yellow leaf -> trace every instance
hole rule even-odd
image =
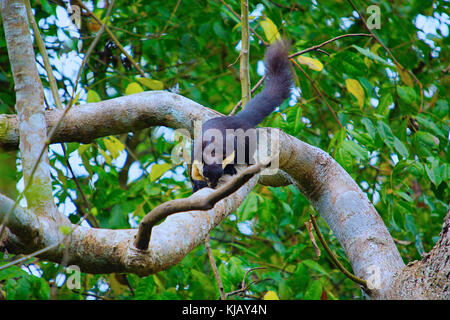
[[[96,20],[92,19],[87,22],[87,27],[89,31],[94,32],[98,32],[100,30],[101,26]]]
[[[308,57],[303,56],[299,56],[297,59],[297,61],[301,64],[306,65],[311,69],[316,71],[320,71],[323,69],[323,65],[319,60]]]
[[[263,298],[263,300],[279,300],[279,298],[276,292],[274,291],[268,290],[270,291],[267,291]]]
[[[128,95],[137,93],[142,92],[144,91],[141,86],[137,83],[135,82],[131,82],[127,87],[125,91],[125,94]]]
[[[135,79],[144,86],[152,90],[163,90],[164,88],[164,84],[162,81],[146,78],[140,77]]]
[[[79,100],[80,92],[78,92],[78,93],[73,100],[72,104],[73,106],[77,104],[78,100]]]
[[[264,31],[266,38],[267,39],[270,44],[276,40],[282,39],[281,38],[281,37],[276,26],[270,19],[266,17],[260,21],[260,25],[261,25]]]
[[[128,290],[128,286],[126,284],[127,278],[126,280],[126,275],[122,274],[120,274],[114,273],[116,274],[111,274],[107,276],[109,285],[110,285],[110,289],[115,296],[117,296]]]
[[[233,32],[238,28],[240,27],[242,23],[240,22],[238,23],[233,27],[232,32]]]
[[[375,54],[377,54],[378,49],[382,46],[377,42],[370,48],[371,49],[369,50]]]
[[[363,60],[367,68],[370,68],[372,64],[372,60],[367,57],[364,57]]]
[[[113,159],[115,159],[119,156],[120,152],[124,150],[124,146],[121,141],[116,138],[112,136],[104,138],[104,140],[105,146],[111,155]]]
[[[89,149],[91,145],[89,144],[81,144],[78,148],[78,154],[81,156],[85,151]]]
[[[171,164],[165,163],[161,164],[157,164],[153,165],[153,166],[150,173],[150,182],[153,182],[160,178],[163,174],[171,168]]]
[[[69,226],[67,225],[63,225],[59,227],[59,231],[64,235],[65,235],[69,234],[72,230],[73,229]]]
[[[100,102],[101,100],[101,99],[99,95],[96,91],[92,90],[88,90],[87,95],[87,103],[91,103]]]
[[[111,160],[111,158],[104,150],[100,149],[100,151],[104,158],[106,163],[109,165],[111,165],[112,158]]]
[[[354,79],[346,79],[345,82],[348,91],[357,99],[358,105],[361,109],[364,106],[365,94],[364,90],[358,81]]]
[[[153,278],[155,282],[155,283],[160,290],[166,290],[166,288],[159,277],[155,274],[154,273]]]

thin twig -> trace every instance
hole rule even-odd
[[[323,95],[316,85],[315,83],[303,69],[300,65],[295,62],[295,60],[291,60],[299,69],[305,76],[308,79],[318,95],[319,95],[321,99],[326,105],[341,128],[344,128],[340,121],[339,120],[335,112],[331,107],[328,102]]]
[[[253,95],[253,94],[264,81],[266,77],[265,74],[256,84],[251,90],[251,94]],[[240,106],[242,106],[242,100],[240,100],[233,108],[229,115],[231,115],[230,116],[235,114]]]
[[[242,103],[244,107],[251,98],[251,87],[249,69],[250,44],[249,39],[249,15],[248,0],[241,0],[241,28],[242,32],[241,41],[240,64],[240,73],[241,89]]]
[[[27,11],[28,19],[31,26],[33,30],[35,39],[40,52],[43,59],[44,64],[47,74],[51,91],[55,102],[56,107],[59,109],[63,109],[58,90],[57,84],[53,74],[52,69],[47,52],[45,46],[44,42],[40,34],[40,31],[36,23],[29,0],[25,0],[25,4]]]
[[[127,52],[116,37],[107,26],[105,30],[111,39],[120,50],[127,58],[130,62],[143,77],[146,77],[145,73],[136,62],[132,56]],[[102,24],[101,20],[92,12],[87,8],[81,0],[76,0],[76,3],[82,7],[88,14],[90,16],[99,24]]]
[[[221,3],[226,6],[235,17],[239,20],[241,20],[241,18],[238,13],[235,12],[230,5],[227,4],[224,0],[220,0]],[[268,46],[270,44],[266,42],[253,28],[249,26],[249,28],[256,37],[262,42],[264,46]]]
[[[10,215],[15,209],[25,193],[26,193],[32,184],[33,178],[42,157],[45,151],[48,147],[52,138],[58,129],[64,118],[68,112],[72,107],[74,103],[74,97],[81,75],[83,69],[86,63],[94,48],[97,44],[99,39],[106,27],[107,22],[110,16],[113,5],[116,0],[112,0],[112,2],[109,6],[105,22],[99,31],[88,49],[81,66],[78,72],[77,77],[70,101],[68,106],[64,110],[62,114],[58,120],[55,125],[47,136],[46,142],[41,150],[36,162],[31,172],[29,179],[30,182],[26,185],[24,189],[19,195],[14,204],[10,210],[5,216],[0,226],[0,238],[2,237],[5,227]]]
[[[266,278],[264,279],[258,279],[251,282],[247,285],[245,287],[241,287],[241,288],[231,292],[226,293],[226,297],[233,295],[244,293],[246,291],[254,284],[256,284],[265,281],[270,281],[274,279],[270,278]]]
[[[357,36],[373,37],[371,34],[357,33],[353,34],[347,34],[338,36],[328,40],[322,43],[303,50],[287,56],[291,59],[304,54],[308,52],[314,51],[318,51],[322,53],[324,53],[328,55],[328,53],[324,51],[319,49],[320,48],[330,43],[343,38],[350,37],[359,37]],[[252,95],[262,84],[265,78],[265,76],[263,76],[252,89],[251,91]],[[230,116],[235,114],[240,106],[242,105],[242,100],[240,100],[233,108],[230,114],[229,113]]]
[[[28,18],[33,30],[37,45],[42,56],[49,81],[50,88],[55,102],[56,107],[59,109],[63,109],[63,108],[58,91],[58,87],[52,71],[52,69],[46,49],[38,27],[35,20],[29,0],[26,0],[25,3],[27,11]],[[66,154],[66,149],[63,142],[60,147],[62,147],[68,168],[69,169],[76,184],[77,188],[81,195],[89,211],[91,212],[91,208],[83,191],[82,190],[77,178],[74,173]],[[92,226],[98,228],[99,225],[96,219],[90,213],[87,220]]]
[[[177,4],[175,5],[174,9],[171,14],[166,24],[163,29],[159,34],[159,37],[165,33],[172,20],[178,9],[181,2],[181,0],[178,0]]]
[[[210,238],[209,233],[205,239],[205,248],[207,252],[210,262],[211,267],[213,271],[218,287],[221,300],[226,300],[226,297],[224,293],[224,290],[220,275],[218,271],[214,256],[212,252],[211,246],[210,243]]]
[[[326,252],[327,252],[331,259],[340,271],[352,281],[361,285],[366,289],[368,288],[367,281],[359,278],[354,275],[347,270],[337,259],[327,244],[318,226],[314,216],[310,214],[311,221],[313,225],[317,235]]]
[[[396,66],[398,66],[402,71],[406,72],[413,77],[415,81],[419,86],[420,90],[421,100],[419,110],[418,112],[421,113],[422,111],[424,99],[423,86],[414,73],[408,69],[407,69],[401,65],[395,57],[390,50],[373,31],[372,28],[369,28],[364,17],[352,1],[353,0],[347,0],[348,2],[352,7],[358,14],[360,19],[365,27],[370,33],[375,40],[379,43],[390,56],[394,62]]]
[[[313,232],[313,227],[311,221],[306,221],[305,224],[307,230],[311,241],[315,249],[316,255],[318,259],[321,256],[321,252],[315,240]]]
[[[367,37],[373,37],[373,35],[372,34],[360,33],[356,33],[352,34],[346,34],[335,37],[326,41],[322,43],[311,47],[300,51],[293,54],[289,56],[289,58],[293,58],[304,54],[308,52],[315,51],[320,48],[330,43],[346,37],[356,37],[360,36]]]
[[[99,228],[100,226],[96,218],[91,214],[92,210],[92,209],[88,200],[82,189],[80,184],[75,174],[69,161],[68,155],[66,153],[66,149],[63,142],[61,144],[66,162],[68,168],[76,185],[77,189],[83,200],[88,210],[87,217],[86,221],[87,220],[91,226],[95,228]]]
[[[255,268],[250,268],[249,271],[248,269],[244,275],[241,285],[241,288],[244,288],[245,287],[246,279],[248,275],[249,274],[254,271],[257,270],[263,269],[267,269],[267,267],[253,267]]]

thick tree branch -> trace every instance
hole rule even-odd
[[[38,215],[48,215],[57,221],[58,218],[53,200],[47,150],[39,157],[47,137],[46,125],[44,115],[44,93],[36,65],[26,8],[24,0],[1,1],[1,10],[6,42],[16,91],[16,109],[20,124],[17,132],[21,135],[20,146],[24,179],[26,188],[25,193],[28,206]]]
[[[366,196],[350,176],[340,165],[325,152],[284,133],[278,129],[270,129],[279,132],[279,166],[282,179],[292,181],[309,200],[328,224],[343,247],[357,277],[366,280],[372,275],[375,267],[379,276],[379,290],[373,290],[373,297],[383,297],[395,273],[403,268],[404,264],[384,223]],[[136,250],[132,242],[137,230],[104,230],[79,227],[73,233],[69,248],[70,263],[79,265],[85,272],[133,272],[141,275],[157,272],[177,263],[192,249],[203,242],[208,232],[228,214],[237,208],[256,183],[256,176],[236,192],[218,202],[212,210],[177,213],[170,216],[162,223],[153,228],[149,251]],[[168,92],[146,92],[78,107],[69,113],[56,134],[61,142],[65,139],[86,141],[100,136],[132,131],[152,125],[163,125],[174,128],[185,128],[192,132],[194,120],[206,120],[218,114],[185,98]],[[50,252],[45,256],[54,262],[61,258],[57,253]],[[205,188],[199,191],[199,195],[207,196],[213,190]],[[52,126],[52,115],[48,114],[49,125]]]

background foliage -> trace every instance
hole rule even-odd
[[[306,55],[323,65],[320,71],[301,65],[308,78],[296,67],[296,90],[291,100],[286,102],[264,122],[264,126],[279,127],[299,139],[328,151],[351,175],[371,199],[390,231],[405,262],[418,259],[433,247],[448,209],[449,189],[449,111],[447,95],[449,91],[448,3],[444,1],[360,1],[354,3],[364,14],[368,5],[377,4],[381,12],[381,28],[375,32],[405,69],[412,71],[423,86],[423,106],[419,86],[408,73],[395,66],[387,52],[372,38],[351,36],[322,47],[328,54],[313,51]],[[239,21],[220,0],[148,1],[116,1],[109,28],[146,73],[145,81],[105,33],[102,37],[83,74],[78,103],[93,102],[151,89],[171,90],[225,114],[229,113],[240,99],[238,50],[241,34]],[[269,289],[282,299],[361,299],[360,289],[336,269],[319,244],[322,254],[317,256],[305,225],[314,209],[295,187],[272,188],[258,185],[242,206],[211,233],[211,244],[226,293],[239,289],[245,274],[250,268],[261,267],[248,273],[246,283],[254,282],[243,296],[233,295],[229,299],[262,298]],[[172,129],[150,128],[133,134],[99,139],[88,145],[74,143],[52,146],[50,154],[55,198],[59,207],[75,223],[88,212],[90,224],[98,224],[103,228],[135,228],[139,219],[161,202],[188,196],[192,192],[184,165],[171,163],[170,157],[174,142]],[[143,278],[132,275],[82,275],[80,288],[71,291],[64,283],[70,274],[61,266],[32,258],[23,266],[10,268],[0,272],[0,293],[7,299],[80,299],[101,297],[111,299],[217,299],[219,294],[204,246],[199,246],[177,265],[163,272]],[[292,53],[346,33],[367,32],[348,1],[314,1],[262,0],[250,2],[251,26],[265,42],[270,32],[263,24],[271,20],[282,36],[292,40]],[[85,52],[100,26],[87,15],[81,15],[81,30],[75,31],[67,17],[67,3],[56,1],[39,0],[31,2],[54,69],[63,103],[67,103],[73,90],[76,73]],[[23,187],[19,153],[3,151],[0,155],[0,191],[14,198]],[[2,28],[0,36],[0,113],[14,113],[14,87]],[[258,70],[265,48],[255,35],[250,42],[250,74],[253,85],[259,80],[262,71]],[[331,248],[345,265],[351,269],[339,244],[323,220],[319,219],[321,229]],[[41,57],[36,49],[38,62],[49,108],[54,107]],[[101,20],[106,12],[104,1],[91,1],[85,3]],[[336,114],[338,122],[312,86],[310,78]],[[240,13],[240,1],[226,0],[227,5]],[[77,178],[76,182],[67,164],[68,158]],[[15,257],[6,255],[0,259],[1,264]]]

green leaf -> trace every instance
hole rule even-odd
[[[301,291],[305,291],[307,287],[308,283],[310,279],[310,273],[308,269],[305,264],[301,263],[299,263],[295,271],[292,276],[294,285],[296,290]]]
[[[5,269],[1,270],[0,271],[0,281],[1,281],[23,276],[26,275],[26,272],[16,266],[12,266]]]
[[[103,139],[106,149],[108,150],[114,160],[115,159],[118,157],[119,157],[121,150],[122,152],[125,148],[125,147],[120,140],[119,140],[113,136],[110,136]]]
[[[377,130],[385,144],[392,150],[394,150],[398,152],[402,157],[407,158],[409,154],[409,153],[407,149],[404,145],[393,133],[391,128],[387,124],[380,120],[379,120],[377,124]]]
[[[368,151],[359,145],[355,142],[351,140],[347,140],[342,143],[342,147],[341,147],[344,151],[345,152],[350,154],[356,158],[358,160],[367,161],[368,159]]]
[[[40,0],[40,4],[41,4],[44,11],[53,16],[56,16],[56,12],[54,7],[52,5],[51,6],[47,0]]]
[[[385,116],[389,113],[389,109],[388,107],[393,104],[393,98],[391,94],[389,93],[383,95],[382,96],[376,109],[375,112],[380,115]]]
[[[80,144],[80,146],[78,148],[78,153],[80,156],[87,150],[91,147],[91,144]]]
[[[439,164],[439,159],[433,158],[431,158],[430,165],[425,165],[425,170],[431,182],[437,187],[438,187],[443,180],[443,178],[442,174],[444,174],[446,170],[441,170],[441,166]],[[442,166],[442,169],[446,167]]]
[[[398,86],[397,91],[400,98],[401,99],[406,103],[408,104],[412,104],[417,100],[417,96],[415,91],[413,88],[406,86]]]
[[[165,163],[161,164],[157,164],[153,165],[150,174],[150,182],[154,182],[157,180],[166,172],[171,168],[171,164]]]
[[[303,261],[302,262],[302,263],[312,270],[316,271],[325,275],[328,275],[328,272],[319,264],[315,261],[313,260],[307,259]]]
[[[396,137],[394,137],[394,143],[393,145],[396,151],[404,158],[408,158],[409,154],[408,150],[404,144]]]
[[[153,298],[156,292],[156,285],[152,274],[140,280],[138,286],[135,291],[135,295],[134,299],[137,300],[149,300]]]
[[[352,166],[353,166],[353,162],[354,160],[349,152],[345,152],[347,151],[343,148],[339,148],[336,152],[335,157],[338,162],[347,172],[351,172]]]
[[[361,122],[364,126],[366,129],[366,130],[372,139],[375,140],[377,131],[376,130],[371,120],[367,118],[363,118],[362,117]]]
[[[242,251],[247,253],[248,254],[256,258],[260,258],[260,256],[256,253],[249,249],[239,244],[231,242],[230,245],[235,247]]]
[[[437,100],[433,113],[438,117],[442,118],[446,116],[448,116],[449,112],[448,100]]]
[[[421,131],[417,131],[414,135],[416,151],[420,156],[427,157],[432,156],[434,151],[436,150],[439,145],[439,139],[433,135],[427,132]]]
[[[388,62],[387,60],[383,59],[376,54],[372,52],[367,48],[362,48],[356,45],[352,45],[357,51],[369,58],[377,62],[384,64],[388,66],[394,66],[393,64]]]
[[[98,93],[95,91],[91,89],[92,90],[88,90],[87,95],[87,103],[94,103],[102,101]]]
[[[252,191],[239,208],[238,211],[238,216],[239,216],[241,220],[247,220],[253,218],[254,214],[258,211],[258,201],[262,201],[262,197]]]
[[[320,281],[321,280],[314,280],[310,285],[307,290],[304,297],[304,300],[320,300],[322,292],[322,285]]]
[[[415,118],[420,125],[421,125],[421,130],[427,129],[443,139],[446,139],[446,136],[442,130],[435,124],[431,118],[424,116],[426,115],[419,114]]]
[[[103,157],[104,157],[105,161],[108,165],[112,165],[112,160],[111,156],[107,154],[104,150],[100,149],[99,149]]]

